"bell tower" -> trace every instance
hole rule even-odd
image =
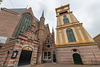
[[[56,9],[57,21],[57,29],[56,27],[57,32],[56,45],[59,46],[59,45],[62,46],[78,46],[89,45],[96,44],[89,34],[88,33],[84,28],[82,25],[82,23],[80,23],[72,13],[72,11],[70,11],[69,4],[64,6],[63,6]],[[80,44],[81,43],[83,44]]]
[[[96,58],[100,58],[100,56],[98,56],[96,55],[98,54],[100,55],[100,51],[97,45],[95,44],[97,44],[91,37],[82,25],[83,24],[79,22],[70,10],[69,3],[68,5],[62,6],[58,8],[56,8],[57,25],[56,30],[56,51],[57,63],[72,64],[92,64],[95,62],[100,62],[100,59],[96,59]],[[94,63],[96,64],[98,64],[98,63]]]

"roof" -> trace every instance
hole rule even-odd
[[[7,9],[9,10],[17,13],[21,13],[25,11],[26,10],[28,9],[26,8],[15,8],[13,9]],[[36,22],[39,22],[39,20],[35,17]]]
[[[21,13],[26,10],[28,9],[26,8],[17,8],[13,9],[8,9],[10,10],[17,13]]]
[[[44,12],[43,10],[41,18],[42,16],[44,19]]]
[[[39,22],[39,20],[34,16],[36,21]]]
[[[100,36],[100,34],[99,34],[97,35],[92,39],[99,37],[97,36]]]

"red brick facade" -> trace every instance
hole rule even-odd
[[[84,64],[100,64],[100,51],[97,45],[93,45],[89,46],[79,46],[73,47],[61,48],[57,48],[56,52],[57,56],[57,61],[58,63],[69,64],[74,64],[73,55],[75,54],[79,54],[81,57],[83,65]],[[77,51],[74,51],[75,48]]]
[[[100,34],[98,35],[93,38],[96,43],[98,43],[99,49],[100,47]]]
[[[22,56],[25,55],[27,55],[30,59],[27,59],[28,61],[30,60],[30,62],[27,62],[29,63],[27,64],[33,65],[37,63],[42,63],[43,61],[43,51],[45,50],[42,48],[46,46],[44,46],[46,43],[47,38],[48,40],[48,35],[50,39],[49,45],[50,43],[52,46],[53,47],[49,50],[53,53],[54,49],[54,33],[51,34],[49,30],[49,25],[44,25],[45,19],[42,13],[42,18],[41,16],[40,21],[34,16],[31,8],[22,10],[23,9],[10,9],[2,8],[4,9],[0,10],[0,36],[4,37],[8,37],[7,38],[6,44],[5,42],[0,49],[0,66],[15,66],[22,65],[20,64],[24,65],[26,63],[22,64],[25,61],[21,60],[23,59]],[[32,25],[29,27],[28,27],[26,32],[23,32],[23,29],[18,35],[16,39],[14,36],[15,35],[17,28],[18,30],[19,25],[21,20],[24,15],[25,14],[30,14],[32,17]],[[16,58],[11,58],[14,57],[15,57],[16,55]],[[30,55],[27,54],[28,53],[30,53]],[[25,54],[25,50],[26,52],[26,54]],[[24,58],[25,60],[25,57]]]
[[[54,37],[54,32],[52,35],[48,35],[43,46],[43,62],[46,63],[54,63],[55,61],[53,60],[57,58],[54,58],[53,54],[54,55],[55,54],[55,50]],[[49,54],[49,55],[48,56],[48,54]]]
[[[19,61],[20,55],[22,51],[23,50],[33,51],[32,52],[31,65],[32,65],[36,64],[37,54],[38,48],[38,44],[37,46],[38,42],[32,39],[28,38],[30,36],[22,35],[18,35],[20,36],[16,39],[15,39],[12,41],[8,43],[4,44],[0,50],[0,62],[1,66],[17,66]],[[18,51],[17,57],[14,59],[11,58],[13,54],[14,51]],[[25,48],[30,48],[33,50],[28,49],[22,49]],[[27,35],[31,32],[30,31],[26,33],[28,34]]]

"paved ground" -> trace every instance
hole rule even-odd
[[[22,67],[100,67],[100,65],[71,65],[59,64],[38,64],[40,65],[30,66],[19,66]]]

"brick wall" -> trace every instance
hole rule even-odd
[[[96,43],[98,43],[99,49],[100,47],[100,34],[98,35],[97,36],[93,38]]]
[[[48,34],[48,35],[43,45],[43,61],[46,63],[53,63],[53,52],[55,52],[55,46],[53,34]],[[45,60],[44,57],[44,52],[51,52],[51,60],[47,59],[49,60]],[[49,48],[46,46],[50,45],[50,47]]]
[[[20,34],[19,35],[17,39],[14,39],[14,41],[12,40],[11,42],[4,44],[0,50],[0,64],[3,66],[18,66],[20,56],[22,51],[24,47],[28,47],[32,48],[31,64],[32,65],[36,64],[37,58],[38,44],[37,39],[35,33],[34,33],[30,30],[29,29],[26,33]],[[17,57],[14,59],[11,58],[14,50],[15,52],[17,49],[18,52]],[[8,52],[9,50],[9,54]]]
[[[83,64],[100,64],[100,51],[97,45],[92,45],[90,46],[83,46],[73,47],[59,48],[56,49],[57,61],[59,63],[70,64],[74,64],[73,55],[75,53],[76,53],[80,54]],[[73,49],[77,49],[79,51],[75,52],[73,51]]]
[[[4,36],[9,38],[10,37],[12,36],[15,29],[18,24],[19,20],[19,17],[17,15],[3,11],[0,10],[0,36]]]
[[[45,18],[41,17],[40,20],[40,22],[36,22],[34,15],[31,8],[28,9],[23,12],[18,14],[18,13],[13,12],[5,8],[1,10],[0,11],[0,36],[4,36],[9,38],[8,39],[13,37],[14,33],[15,33],[18,25],[22,16],[27,13],[30,13],[32,16],[33,21],[32,19],[32,25],[30,29],[29,28],[27,33],[22,33],[19,35],[19,39],[20,38],[25,40],[19,40],[22,41],[18,44],[17,42],[17,45],[12,47],[8,47],[11,48],[15,47],[19,50],[18,57],[20,55],[21,51],[21,50],[24,45],[28,45],[29,44],[34,47],[35,54],[33,54],[33,55],[35,59],[31,60],[33,61],[32,64],[33,62],[36,63],[38,57],[39,59],[41,64],[41,60],[40,56],[42,55],[42,51],[44,42],[46,40],[48,33],[50,36],[49,24],[48,26],[48,23],[46,27],[45,25],[44,21],[45,23]],[[18,61],[19,57],[16,58],[18,58],[16,63],[13,62],[9,63],[10,62],[6,63],[10,65],[8,66],[17,65],[18,63]],[[37,43],[36,40],[38,40],[39,38],[39,44],[38,42],[39,46],[39,50],[38,51],[38,46],[36,46],[36,43]],[[35,45],[31,45],[33,44],[29,42],[33,42]],[[22,42],[24,42],[24,44],[19,44]],[[2,49],[1,47],[1,50],[5,50],[3,49],[4,47],[4,45]],[[23,36],[28,36],[26,38]],[[10,51],[16,50],[14,49]],[[14,61],[16,60],[12,60],[10,61]],[[32,39],[29,38],[33,37],[32,38]],[[29,41],[28,43],[26,42]],[[54,38],[53,36],[52,38]],[[8,46],[7,44],[6,46]],[[21,45],[22,47],[20,47]],[[6,47],[5,49],[7,49]],[[8,41],[7,42],[8,44]],[[7,55],[7,52],[6,53]],[[38,56],[37,55],[38,53]]]

